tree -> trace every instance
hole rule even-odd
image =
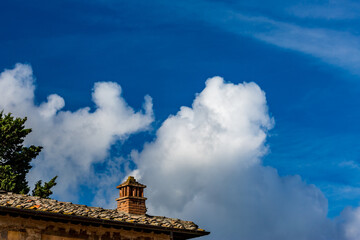
[[[16,173],[15,175],[10,166],[11,165],[7,165],[3,166],[0,166],[0,189],[3,190],[10,192],[14,190],[16,186]]]
[[[28,118],[14,118],[11,113],[5,114],[1,110],[0,115],[0,172],[1,170],[0,179],[0,189],[7,191],[11,191],[15,193],[27,194],[30,189],[26,180],[26,175],[32,167],[30,163],[33,159],[37,157],[41,151],[42,147],[32,145],[26,148],[23,144],[25,137],[33,130],[25,128],[25,123]],[[44,184],[46,185],[44,187],[54,186],[56,177]],[[51,193],[50,189],[43,191],[50,193],[48,196],[42,195],[48,198]],[[42,192],[38,189],[42,187],[41,182],[36,192]]]
[[[56,181],[57,176],[56,176],[50,180],[50,181],[46,183],[45,181],[44,186],[42,186],[42,182],[40,179],[35,185],[35,187],[33,191],[32,190],[32,195],[34,196],[38,196],[43,198],[47,198],[53,193],[51,190],[52,187],[56,185],[55,179]]]

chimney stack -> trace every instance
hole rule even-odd
[[[119,203],[117,205],[117,209],[118,211],[128,213],[128,214],[145,215],[146,211],[146,209],[145,200],[148,199],[144,197],[144,188],[146,188],[146,186],[137,182],[134,177],[130,176],[129,176],[127,180],[123,183],[116,187],[118,188],[120,193],[120,197],[115,200]]]

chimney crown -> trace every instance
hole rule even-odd
[[[128,185],[129,186],[139,187],[142,188],[146,188],[146,185],[141,184],[137,182],[135,178],[133,176],[129,176],[125,182],[117,186],[118,189],[120,189],[120,188]]]
[[[123,183],[117,186],[118,190],[119,188],[119,193],[120,197],[116,199],[118,203],[117,206],[117,210],[120,212],[124,212],[129,214],[144,215],[145,215],[146,211],[146,207],[145,203],[146,199],[144,196],[144,188],[146,188],[146,186],[137,182],[133,176],[129,176],[127,180]]]

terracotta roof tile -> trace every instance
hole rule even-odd
[[[98,207],[91,207],[84,205],[74,204],[70,202],[62,202],[51,199],[47,199],[25,195],[9,193],[0,193],[0,206],[5,207],[10,207],[30,210],[37,211],[57,213],[67,215],[73,215],[91,218],[105,219],[122,222],[135,223],[157,226],[168,228],[184,229],[188,230],[203,231],[205,230],[199,228],[196,224],[190,221],[185,221],[178,219],[157,216],[143,215],[135,215],[119,212],[117,210],[105,209]]]

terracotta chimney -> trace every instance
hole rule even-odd
[[[120,197],[115,200],[118,202],[117,206],[117,210],[123,212],[125,212],[131,214],[141,215],[145,215],[146,211],[146,207],[145,202],[147,198],[144,197],[144,188],[146,188],[146,186],[137,182],[134,177],[130,176],[129,176],[127,180],[123,183],[116,187],[118,188],[120,193]]]

